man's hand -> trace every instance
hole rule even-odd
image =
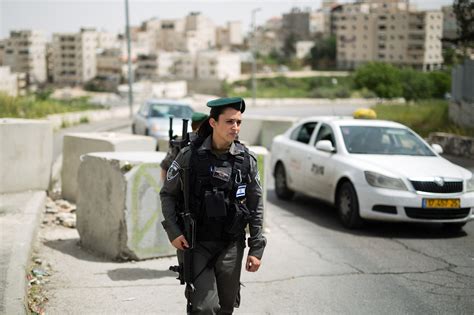
[[[246,270],[250,272],[256,272],[259,268],[261,264],[261,260],[254,256],[248,256],[247,259],[246,266]]]
[[[174,247],[181,250],[185,250],[185,249],[189,248],[189,245],[187,241],[184,236],[185,235],[180,235],[171,242]]]

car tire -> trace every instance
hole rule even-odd
[[[347,181],[340,186],[337,194],[337,198],[336,202],[339,219],[340,219],[343,226],[347,228],[352,229],[360,228],[363,224],[363,220],[360,216],[359,211],[359,204],[357,194],[351,182]]]
[[[278,198],[284,200],[288,200],[292,198],[294,194],[294,190],[293,192],[287,185],[287,178],[285,168],[282,163],[278,163],[275,170],[275,191]]]
[[[466,222],[455,222],[451,223],[443,223],[443,228],[448,231],[453,232],[458,232],[462,230],[462,229],[466,224]]]

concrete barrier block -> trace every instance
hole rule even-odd
[[[16,119],[9,119],[1,118],[0,124],[0,193],[5,193],[18,192],[28,190],[47,190],[50,180],[53,149],[53,130],[52,126],[49,122],[42,120]]]
[[[137,260],[174,255],[176,251],[171,245],[161,223],[163,219],[159,194],[162,184],[160,177],[161,168],[159,164],[166,155],[161,152],[103,152],[101,153],[92,153],[85,155],[79,169],[78,180],[79,189],[77,207],[77,229],[80,235],[82,245],[111,259],[130,259]]]
[[[61,181],[62,197],[74,203],[77,199],[77,174],[80,163],[80,156],[92,152],[132,151],[154,151],[156,147],[156,140],[151,137],[109,132],[101,132],[99,133],[72,133],[64,135],[63,144],[63,162],[61,174]]]
[[[239,135],[239,139],[250,145],[259,145],[260,143],[261,133],[263,121],[262,118],[255,117],[249,116],[243,116],[241,128]]]
[[[292,126],[297,120],[296,118],[268,118],[263,121],[262,126],[260,145],[266,147],[267,149],[271,149],[273,138],[278,135],[282,134]]]

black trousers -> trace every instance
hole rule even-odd
[[[232,314],[234,307],[237,307],[240,300],[239,292],[240,288],[240,279],[243,255],[245,245],[244,241],[225,242],[215,241],[202,241],[196,243],[193,253],[193,273],[195,278],[194,282],[195,290],[191,297],[193,308],[192,314]],[[178,260],[182,261],[182,251],[178,250]]]

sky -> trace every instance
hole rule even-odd
[[[49,36],[54,32],[76,32],[82,27],[95,27],[99,30],[115,32],[123,32],[125,25],[125,0],[0,0],[0,38],[6,38],[11,30],[30,29],[35,29],[43,31]],[[190,11],[197,11],[210,18],[218,25],[224,25],[228,21],[241,20],[244,31],[249,29],[251,21],[251,11],[256,8],[260,8],[256,15],[256,25],[262,24],[268,19],[274,16],[280,16],[284,13],[290,11],[292,7],[319,9],[321,0],[229,0],[129,0],[130,20],[131,25],[138,25],[143,21],[155,17],[160,19],[185,17]],[[410,0],[421,9],[438,9],[443,5],[451,5],[453,0]],[[341,3],[353,1],[340,0]]]

